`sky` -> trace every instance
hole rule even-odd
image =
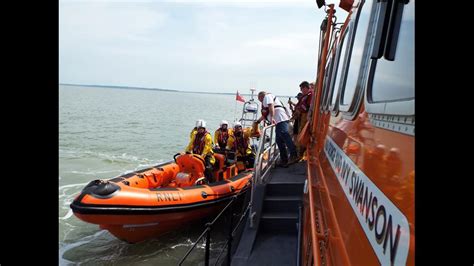
[[[233,93],[238,90],[242,93],[248,93],[251,87],[272,92],[278,95],[296,95],[299,91],[299,85],[303,80],[314,81],[316,77],[320,24],[325,15],[324,10],[318,9],[315,0],[210,0],[204,1],[164,0],[158,1],[60,0],[59,5],[59,83],[107,85],[170,89],[188,91],[224,92]]]

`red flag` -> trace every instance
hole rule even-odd
[[[237,92],[236,97],[236,101],[246,102],[245,101],[245,99],[240,95],[238,91]]]

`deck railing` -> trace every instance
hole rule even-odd
[[[275,165],[276,161],[279,157],[278,146],[277,148],[276,142],[275,125],[269,125],[263,128],[257,151],[254,167],[254,174],[252,178],[252,190],[250,204],[250,227],[253,228],[257,212],[254,207],[255,205],[254,200],[255,200],[254,196],[257,185],[266,183],[266,178],[268,174],[270,169]]]
[[[228,238],[226,242],[221,249],[220,253],[215,262],[214,265],[218,265],[219,262],[222,255],[227,247],[227,265],[230,265],[232,256],[231,257],[232,243],[236,232],[250,208],[250,203],[242,213],[239,220],[235,226],[233,226],[233,221],[235,209],[235,202],[242,194],[248,190],[245,186],[239,193],[233,196],[230,201],[216,217],[212,222],[206,223],[204,231],[201,234],[179,262],[178,265],[183,265],[183,264],[200,241],[206,236],[205,255],[204,262],[205,266],[209,266],[210,260],[210,247],[211,235],[213,228],[218,220],[226,216],[222,215],[227,211],[230,217],[229,230]],[[250,184],[251,180],[250,182],[246,184]]]

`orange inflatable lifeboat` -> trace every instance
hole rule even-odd
[[[95,180],[90,182],[72,202],[71,208],[76,216],[83,221],[100,225],[101,229],[106,229],[119,239],[132,243],[155,237],[211,215],[217,214],[234,195],[244,195],[249,188],[252,175],[252,169],[243,170],[239,173],[236,164],[226,165],[224,155],[215,153],[216,162],[213,173],[215,182],[203,185],[205,165],[202,157],[195,154],[175,154],[174,160],[160,165],[130,173],[108,180]]]

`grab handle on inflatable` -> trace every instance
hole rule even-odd
[[[198,159],[202,162],[204,166],[206,165],[205,160],[200,156],[196,154],[193,154],[193,158],[194,157]]]
[[[179,155],[183,154],[182,153],[178,153],[174,155],[173,158],[176,163],[177,163],[176,157]]]

